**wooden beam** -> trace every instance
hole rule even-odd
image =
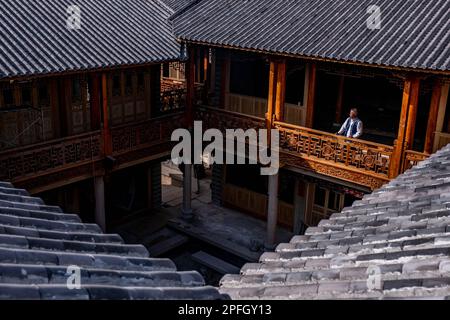
[[[342,115],[343,106],[344,90],[345,76],[341,75],[339,79],[338,95],[336,104],[335,123],[340,124]]]
[[[306,117],[305,126],[309,128],[313,128],[314,116],[315,98],[316,94],[315,92],[316,90],[316,76],[317,68],[315,63],[311,63],[309,68],[308,89],[308,94],[306,110]]]
[[[408,110],[410,97],[411,83],[411,79],[405,79],[404,85],[402,103],[400,118],[399,122],[399,126],[397,138],[394,144],[394,150],[391,157],[390,161],[389,174],[389,178],[395,178],[399,174],[405,139],[406,133],[406,127],[408,115]]]
[[[103,144],[103,151],[105,156],[111,155],[113,151],[112,148],[112,137],[111,133],[109,120],[108,95],[108,77],[106,73],[103,73],[101,78],[102,86],[102,102],[103,124],[102,128]]]
[[[275,119],[278,121],[283,121],[284,119],[285,100],[286,86],[286,60],[283,59],[278,63],[277,68],[276,91],[275,114]]]
[[[426,134],[424,146],[424,153],[430,154],[433,152],[433,148],[434,138],[437,127],[437,121],[439,106],[441,95],[442,85],[440,81],[436,80],[433,86],[433,90],[432,95],[430,107]]]
[[[416,124],[418,105],[419,95],[420,79],[414,78],[411,84],[411,88],[408,111],[408,116],[406,132],[404,150],[411,150],[413,149]]]

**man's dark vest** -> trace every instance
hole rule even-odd
[[[348,135],[348,131],[350,126],[351,126],[351,135],[352,137],[356,134],[358,129],[358,125],[360,121],[359,119],[355,119],[355,120],[352,126],[351,123],[351,118],[349,118],[346,120],[346,124],[345,129],[343,135],[346,136]]]

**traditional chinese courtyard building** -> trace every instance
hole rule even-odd
[[[69,8],[73,4],[69,1],[16,2],[18,1],[1,1],[0,11],[3,17],[0,26],[2,32],[0,62],[0,180],[9,181],[53,203],[62,205],[67,212],[80,212],[84,221],[95,221],[104,229],[108,223],[114,220],[114,211],[123,214],[144,208],[157,208],[160,204],[160,161],[170,154],[170,136],[173,129],[183,126],[183,115],[176,109],[181,107],[180,92],[161,90],[161,70],[163,65],[180,60],[180,46],[173,37],[168,18],[174,11],[159,1],[79,1],[80,25],[71,25]],[[105,219],[105,206],[109,216]]]
[[[275,225],[285,226],[297,233],[325,218],[380,187],[449,142],[449,38],[448,1],[383,1],[380,28],[372,28],[368,23],[370,2],[366,1],[289,1],[268,1],[264,0],[223,2],[205,0],[192,2],[170,17],[177,39],[188,47],[187,79],[203,77],[208,93],[194,108],[194,118],[206,122],[210,128],[278,128],[281,135],[281,171],[276,177],[261,177],[257,167],[227,165],[214,167],[213,196],[216,203],[243,211],[268,221],[268,243],[273,245]],[[347,117],[349,108],[357,107],[364,124],[364,135],[357,140],[335,135]]]
[[[241,1],[198,0],[79,0],[75,6],[70,0],[17,1],[0,0],[0,213],[0,298],[55,299],[146,299],[299,298],[334,298],[449,297],[449,224],[448,173],[450,130],[449,88],[450,84],[450,1],[444,0],[367,1],[363,0],[263,0]],[[261,165],[213,164],[211,172],[211,196],[201,214],[193,209],[192,164],[183,165],[182,207],[175,207],[176,217],[167,222],[169,209],[162,206],[161,163],[169,158],[172,149],[171,134],[177,128],[192,128],[195,120],[203,121],[203,129],[278,129],[280,133],[280,169],[277,175],[260,176]],[[203,272],[178,271],[173,261],[159,258],[141,245],[126,244],[119,235],[102,233],[112,227],[125,226],[141,212],[166,215],[161,223],[181,233],[170,239],[165,252],[172,250],[179,241],[197,241],[201,251],[188,254],[222,274],[237,273],[243,260],[254,261],[266,250],[259,263],[245,265],[240,274],[226,275],[218,289],[206,286]],[[351,108],[357,108],[364,125],[363,135],[357,139],[335,135]],[[67,266],[79,265],[83,284],[79,292],[66,289]],[[131,226],[148,238],[159,239],[158,233],[137,219]],[[244,251],[226,237],[240,237],[239,230],[248,231]],[[280,230],[294,239],[277,247]],[[255,229],[263,240],[262,246],[251,238]],[[369,276],[376,271],[375,287],[369,287]]]

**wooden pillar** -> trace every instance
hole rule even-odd
[[[107,156],[111,155],[113,151],[112,148],[112,138],[109,121],[108,95],[108,91],[107,86],[108,78],[106,73],[102,73],[102,99],[103,121],[102,132],[104,147],[103,145],[104,151],[104,155]]]
[[[286,60],[282,59],[277,66],[276,89],[275,115],[276,121],[283,121],[284,119],[285,100],[286,86]]]
[[[220,102],[221,106],[226,107],[228,104],[227,97],[229,93],[230,89],[230,79],[231,61],[229,53],[226,53],[226,55],[223,59],[222,61],[221,76],[221,83]]]
[[[408,110],[408,116],[406,132],[405,140],[405,144],[404,151],[413,149],[414,139],[418,107],[420,81],[419,78],[414,78],[411,83],[410,96]]]
[[[59,101],[58,94],[58,84],[56,79],[52,77],[49,81],[49,85],[50,103],[52,119],[52,124],[53,138],[59,138],[61,135],[60,109],[61,102]]]
[[[338,98],[337,97],[336,108],[335,119],[335,123],[340,124],[342,115],[343,107],[344,90],[345,76],[341,75],[339,79]]]
[[[306,117],[305,126],[311,128],[313,127],[314,117],[314,113],[316,90],[316,74],[317,70],[316,65],[315,63],[311,63],[309,67],[308,78],[308,95],[306,109]]]
[[[437,121],[437,132],[443,132],[444,128],[444,121],[447,110],[446,109],[448,102],[449,90],[450,84],[447,83],[442,86],[441,96],[439,104],[438,118]]]
[[[268,176],[269,181],[268,186],[268,196],[267,219],[267,237],[265,247],[270,250],[273,249],[276,241],[276,233],[278,217],[278,196],[279,178],[279,174]]]
[[[106,230],[106,226],[105,203],[105,193],[104,178],[103,176],[99,176],[94,178],[94,183],[95,205],[95,220],[96,224],[98,224],[105,233]]]
[[[90,79],[91,86],[90,99],[90,108],[91,130],[96,130],[100,129],[101,125],[101,111],[102,105],[100,97],[100,79],[98,74],[93,74]]]
[[[204,72],[203,77],[203,81],[205,84],[205,86],[208,82],[209,63],[209,52],[208,48],[205,48],[203,54],[203,66]]]
[[[186,70],[187,91],[186,98],[186,120],[187,126],[190,130],[193,126],[193,118],[195,94],[195,50],[191,47],[189,50],[189,59],[187,63]]]
[[[400,116],[398,133],[397,138],[394,144],[394,148],[393,153],[390,160],[389,177],[394,178],[399,174],[402,158],[403,153],[406,134],[406,130],[408,114],[409,102],[410,99],[411,81],[410,79],[406,79],[404,83],[402,102],[401,112]]]
[[[306,202],[305,209],[305,222],[312,221],[313,209],[314,207],[315,197],[316,183],[310,182],[306,182],[306,191],[305,198]]]
[[[274,61],[270,61],[269,82],[269,88],[267,104],[266,122],[266,126],[268,130],[272,129],[273,125],[273,116],[275,108],[276,95],[277,77],[277,63]],[[270,132],[269,134],[269,139],[270,137]]]
[[[445,82],[442,86],[441,90],[441,94],[438,111],[437,119],[436,132],[439,133],[443,132],[444,128],[444,123],[446,115],[447,110],[446,111],[447,106],[449,91],[450,84]],[[437,150],[439,146],[439,139],[435,138],[434,140],[433,151],[437,151]]]
[[[440,81],[436,80],[433,86],[433,90],[432,95],[430,107],[428,119],[427,128],[424,146],[424,153],[430,154],[433,152],[433,148],[434,138],[437,127],[437,122],[439,106],[439,101],[440,103],[442,85]]]

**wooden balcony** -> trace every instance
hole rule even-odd
[[[392,155],[395,147],[357,139],[348,138],[304,127],[289,124],[282,122],[274,122],[274,127],[280,131],[280,159],[281,165],[312,172],[322,175],[353,183],[373,190],[378,188],[390,180],[389,174]],[[240,128],[245,130],[249,128],[261,129],[266,127],[265,119],[261,117],[250,116],[215,108],[201,106],[196,108],[196,118],[203,121],[203,128],[233,129]],[[402,172],[426,158],[426,154],[407,150],[403,156]]]
[[[93,177],[97,175],[104,174],[105,170],[116,170],[166,156],[170,153],[172,145],[170,139],[173,130],[184,126],[184,117],[182,113],[177,113],[149,120],[122,125],[111,128],[110,140],[100,131],[96,131],[42,143],[0,152],[0,181],[12,181],[16,186],[26,188],[32,193],[36,193]],[[112,147],[112,156],[115,160],[114,166],[105,166],[105,143],[110,143]]]

